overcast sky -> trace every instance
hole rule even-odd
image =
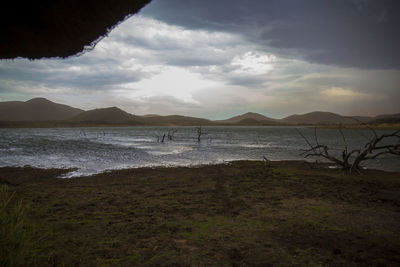
[[[222,119],[249,111],[258,112],[270,117],[281,118],[294,113],[303,113],[318,110],[335,112],[344,115],[373,115],[400,112],[400,15],[400,1],[396,0],[248,0],[153,0],[149,5],[114,29],[108,36],[100,41],[92,51],[66,59],[50,59],[30,61],[25,59],[0,61],[0,101],[27,100],[33,97],[45,97],[53,101],[85,109],[113,106],[117,106],[133,114],[180,114],[216,119]]]

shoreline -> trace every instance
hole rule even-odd
[[[60,176],[55,177],[61,179],[88,178],[104,174],[112,174],[126,171],[130,172],[136,170],[153,170],[178,169],[180,168],[197,169],[204,167],[214,167],[234,164],[242,162],[264,164],[265,166],[298,165],[310,165],[317,169],[327,169],[331,170],[342,171],[339,166],[329,162],[323,162],[319,161],[317,164],[315,160],[268,160],[270,161],[252,159],[248,160],[242,160],[234,160],[215,163],[206,163],[183,165],[164,165],[144,166],[109,169],[104,170],[99,172],[87,175],[80,175],[67,177],[63,175],[76,171],[80,171],[78,167],[64,168],[46,168],[28,165],[20,166],[6,166],[0,167],[0,173],[4,170],[32,170],[49,171],[60,172]],[[396,173],[400,175],[400,171],[365,167],[362,171],[364,172],[373,171],[396,174]]]
[[[5,129],[42,128],[44,129],[49,128],[106,128],[151,127],[196,127],[200,126],[209,127],[311,127],[324,128],[361,129],[366,129],[370,128],[374,129],[391,130],[395,130],[400,129],[400,123],[365,124],[220,124],[216,123],[198,124],[194,123],[182,124],[140,124],[118,123],[91,123],[69,122],[1,122],[0,120],[0,129]]]

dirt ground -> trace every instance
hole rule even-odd
[[[341,171],[299,161],[273,162],[269,167],[262,161],[237,161],[228,164],[172,168],[147,168],[120,170],[87,177],[64,179],[56,178],[66,170],[23,168],[0,168],[0,183],[8,185],[10,191],[28,207],[27,221],[32,237],[33,265],[40,266],[254,266],[313,266],[318,265],[341,266],[400,266],[400,174],[371,170],[353,176]]]

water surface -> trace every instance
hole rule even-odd
[[[65,128],[0,129],[0,166],[23,166],[27,165],[45,168],[77,168],[77,170],[69,173],[66,177],[89,175],[109,170],[134,167],[153,166],[182,166],[217,163],[235,160],[262,160],[264,156],[271,160],[293,160],[304,159],[301,155],[302,149],[308,148],[306,143],[296,130],[299,130],[312,141],[315,142],[314,128],[301,127],[278,127],[274,126],[254,127],[202,127],[204,133],[201,137],[201,141],[197,142],[197,127],[163,127]],[[367,129],[343,129],[349,149],[360,148],[371,138],[373,133]],[[318,142],[337,148],[333,153],[339,153],[344,145],[343,139],[337,129],[317,129]],[[400,171],[400,163],[399,158],[386,156],[380,159],[366,163],[367,167],[393,171]],[[168,139],[168,132],[174,132],[172,140]],[[378,134],[392,132],[379,129]],[[160,143],[163,134],[166,134],[165,141]]]

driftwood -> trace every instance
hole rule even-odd
[[[345,136],[340,128],[338,128],[339,131],[344,143],[344,147],[341,153],[341,156],[335,156],[330,153],[331,148],[326,145],[320,144],[317,139],[316,128],[314,130],[314,136],[316,145],[311,144],[311,142],[297,129],[298,132],[306,142],[310,148],[301,153],[305,158],[314,157],[324,158],[329,161],[339,166],[343,169],[350,171],[359,171],[361,167],[361,163],[367,160],[372,160],[386,154],[400,156],[400,129],[390,134],[385,134],[379,135],[371,128],[375,136],[365,144],[363,148],[349,151]],[[382,144],[382,141],[392,137],[397,137],[397,143],[393,144]]]

